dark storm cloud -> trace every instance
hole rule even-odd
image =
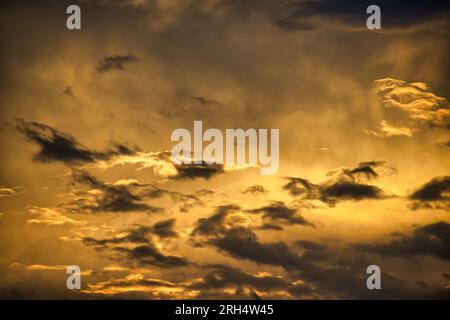
[[[72,169],[73,180],[72,184],[77,187],[74,191],[75,199],[61,204],[61,207],[70,212],[105,212],[109,211],[114,212],[120,212],[143,211],[149,213],[159,213],[164,209],[147,204],[146,201],[164,197],[172,200],[177,203],[180,212],[186,212],[195,207],[204,204],[198,195],[190,194],[186,194],[165,189],[153,184],[142,184],[136,181],[120,181],[116,183],[107,183],[97,178],[85,170],[77,169]],[[160,228],[165,227],[162,224]]]
[[[47,162],[52,161],[61,161],[69,163],[92,162],[98,157],[98,154],[88,149],[82,145],[71,136],[58,131],[44,124],[36,122],[28,122],[22,119],[17,119],[17,130],[21,133],[30,141],[38,145],[40,149],[38,153],[33,156],[33,159],[37,161]]]
[[[104,72],[112,70],[124,70],[125,68],[125,64],[131,63],[132,62],[136,62],[138,59],[134,56],[130,54],[126,55],[116,55],[105,57],[100,61],[96,67],[97,72]]]
[[[414,210],[420,208],[437,209],[443,209],[450,210],[450,197],[447,195],[450,191],[450,176],[444,176],[442,177],[436,177],[434,178],[412,193],[408,198],[414,202],[409,207]]]
[[[231,214],[239,211],[240,207],[233,205],[227,205],[216,208],[212,215],[206,218],[200,218],[197,222],[191,236],[197,237],[201,237],[200,245],[205,244],[209,244],[215,246],[220,250],[236,258],[248,260],[258,263],[266,264],[288,268],[299,268],[302,264],[300,257],[290,250],[288,246],[282,242],[264,243],[260,242],[256,234],[249,228],[228,224],[226,218]]]
[[[220,250],[225,252],[236,258],[247,260],[260,264],[265,264],[275,266],[280,266],[286,269],[302,269],[304,263],[300,256],[290,250],[289,246],[282,242],[261,242],[256,235],[256,234],[246,228],[238,227],[227,230],[222,236],[208,240]]]
[[[173,179],[191,179],[202,178],[208,180],[214,176],[225,172],[223,166],[219,164],[211,164],[204,162],[200,164],[184,164],[174,165],[177,171],[177,175],[174,176]]]
[[[266,292],[269,294],[274,291],[287,291],[294,297],[299,297],[313,293],[313,289],[304,284],[293,284],[288,282],[284,279],[282,277],[269,275],[259,276],[244,272],[236,268],[224,265],[215,264],[204,266],[212,271],[204,277],[203,277],[201,281],[193,284],[190,288],[204,290],[234,288],[237,290],[244,288],[251,288],[260,292]]]
[[[335,259],[334,253],[325,246],[307,241],[300,241],[295,244],[302,249],[302,253],[297,253],[294,249],[284,242],[262,242],[252,230],[242,227],[233,227],[228,229],[224,227],[220,232],[209,233],[205,240],[205,244],[213,245],[220,251],[240,260],[245,260],[260,264],[281,267],[306,285],[300,288],[303,293],[297,293],[301,295],[307,292],[302,291],[307,288],[314,287],[314,294],[328,294],[344,298],[387,298],[402,297],[405,291],[406,284],[387,273],[383,273],[382,277],[388,279],[389,283],[384,286],[383,294],[368,291],[365,283],[366,277],[365,270],[370,263],[366,261],[340,261]],[[412,296],[418,293],[410,291]],[[285,290],[290,290],[287,285]]]
[[[211,235],[217,235],[225,231],[225,220],[227,216],[231,213],[239,211],[240,207],[236,205],[225,205],[217,207],[213,214],[206,218],[201,218],[197,221],[194,229],[192,233],[194,235],[202,235],[206,236]]]
[[[240,224],[226,219],[231,215],[236,214],[240,215],[241,207],[234,205],[226,205],[217,207],[211,216],[204,218],[198,220],[192,233],[193,238],[200,237],[200,241],[196,239],[196,243],[200,245],[207,244],[212,245],[224,252],[238,259],[244,259],[258,263],[276,266],[280,266],[286,269],[299,269],[303,264],[303,260],[283,242],[269,242],[265,243],[261,242],[256,234],[250,229],[253,227],[244,227]],[[267,216],[271,221],[275,221],[274,225],[278,226],[280,218],[285,223],[287,219],[303,225],[310,225],[305,220],[295,216],[296,212],[291,210],[281,203],[273,203],[271,205],[257,209],[253,213],[260,213]]]
[[[334,205],[337,201],[349,200],[358,201],[368,199],[384,199],[388,197],[383,190],[376,186],[365,183],[380,176],[380,172],[396,172],[396,170],[385,166],[384,162],[380,161],[374,161],[370,162],[362,162],[355,168],[340,168],[327,174],[332,177],[324,182],[317,184],[312,183],[306,179],[293,177],[287,178],[289,182],[282,187],[293,196],[306,200],[320,200],[330,205]]]
[[[269,276],[267,277],[258,277],[248,273],[245,273],[236,268],[224,265],[215,264],[204,266],[207,268],[213,270],[208,275],[202,278],[202,281],[196,283],[191,287],[196,289],[226,288],[232,286],[242,286],[249,285],[256,289],[265,290],[269,290],[277,288],[285,288],[286,283],[282,278]]]
[[[107,249],[123,253],[126,253],[127,257],[133,262],[137,262],[143,265],[153,265],[161,267],[176,267],[188,265],[188,261],[182,257],[166,255],[161,252],[149,237],[152,233],[160,238],[171,238],[179,236],[173,228],[176,219],[170,219],[157,222],[152,226],[139,226],[133,229],[125,236],[113,238],[97,239],[90,237],[83,238],[83,243],[88,246],[92,246],[98,249],[107,250]],[[135,247],[129,247],[130,244],[138,245]]]
[[[386,244],[355,244],[354,248],[360,251],[376,253],[386,256],[395,256],[404,257],[420,255],[428,255],[444,261],[450,261],[450,224],[442,221],[422,226],[415,229],[411,236],[404,235]]]
[[[381,199],[385,198],[384,192],[379,188],[375,186],[364,184],[355,183],[347,182],[337,182],[337,183],[327,186],[323,190],[323,197],[322,199],[326,202],[332,203],[336,201],[345,200],[352,200],[377,199]]]
[[[73,178],[75,183],[79,183],[101,191],[101,195],[95,196],[85,194],[85,197],[78,197],[78,199],[64,205],[70,210],[80,212],[86,211],[91,212],[102,212],[106,211],[115,212],[120,212],[143,211],[149,213],[154,213],[163,212],[162,208],[152,206],[145,203],[143,201],[149,198],[137,192],[133,190],[143,188],[152,188],[152,186],[143,185],[135,183],[134,185],[114,184],[108,184],[100,180],[83,170],[73,170]]]
[[[381,8],[382,29],[390,29],[407,28],[423,24],[432,21],[437,21],[446,22],[450,14],[450,2],[443,0],[383,0],[374,2],[369,0],[307,0],[297,2],[294,6],[290,13],[283,18],[276,20],[275,24],[283,30],[291,31],[300,30],[309,30],[315,26],[311,21],[311,19],[317,18],[342,25],[361,29],[365,28],[367,16],[366,11],[368,6],[375,4]]]
[[[169,255],[164,255],[152,242],[147,244],[138,246],[133,248],[123,247],[115,247],[114,250],[121,252],[126,253],[129,259],[137,262],[142,265],[152,265],[164,268],[179,267],[186,266],[189,264],[187,259],[182,257]]]
[[[136,194],[142,198],[148,199],[152,199],[164,197],[168,197],[174,201],[178,202],[180,212],[187,212],[194,207],[199,206],[204,204],[201,198],[202,194],[185,194],[180,192],[168,190],[152,184],[140,184],[136,182],[136,183],[127,184],[129,188],[133,189]]]
[[[360,174],[364,176],[368,179],[373,179],[378,177],[378,175],[373,168],[383,164],[385,163],[383,162],[371,161],[373,162],[363,162],[358,165],[358,167],[348,170],[348,169],[343,171],[348,175],[351,176],[359,175]]]
[[[279,224],[290,225],[296,225],[315,226],[308,221],[302,216],[298,213],[298,209],[287,207],[284,203],[280,201],[276,201],[267,206],[245,211],[254,214],[261,214],[263,219],[265,222],[262,227],[262,229],[278,229],[280,228]]]
[[[178,237],[177,236],[177,232],[173,230],[176,219],[166,219],[168,220],[163,220],[158,222],[154,224],[151,230],[155,234],[162,238]]]
[[[349,180],[353,182],[357,182],[370,181],[380,177],[381,176],[397,174],[397,170],[395,168],[387,166],[385,161],[370,161],[366,162],[360,162],[357,167],[353,168],[339,168],[331,171],[327,173],[328,176],[332,176],[336,179],[343,180]]]
[[[111,244],[136,243],[149,243],[149,235],[153,234],[161,238],[173,238],[178,237],[178,233],[174,230],[174,226],[176,219],[168,219],[157,222],[152,226],[139,226],[133,229],[125,236],[112,238],[100,239],[96,239],[91,237],[87,237],[83,238],[83,243],[87,245],[94,246],[107,246]]]
[[[441,177],[435,178],[410,195],[410,199],[414,200],[429,201],[441,201],[445,200],[446,202],[450,198],[446,195],[450,190],[450,176],[445,177]]]
[[[382,293],[367,290],[366,283],[366,269],[370,262],[360,258],[344,261],[336,251],[323,244],[305,240],[297,240],[292,246],[280,241],[265,242],[260,240],[256,233],[249,227],[231,223],[226,218],[232,214],[239,214],[240,207],[231,205],[217,208],[210,217],[199,219],[191,236],[200,237],[199,246],[206,245],[213,246],[221,252],[239,260],[246,260],[258,264],[269,265],[283,268],[292,276],[306,285],[302,289],[314,287],[314,294],[345,298],[399,298],[404,297],[404,292],[409,292],[409,296],[417,297],[436,296],[442,296],[442,292],[433,292],[431,288],[425,289],[413,283],[409,283],[398,279],[387,272],[383,271],[382,276],[386,283]],[[435,235],[443,236],[448,231],[438,228],[424,228],[424,232],[431,232]],[[219,276],[215,281],[219,284],[226,281]],[[290,285],[286,285],[284,290],[288,290]]]
[[[33,156],[33,160],[43,162],[47,162],[60,161],[69,165],[88,163],[100,160],[106,160],[114,156],[123,155],[131,155],[137,151],[118,143],[113,143],[109,150],[102,152],[91,150],[87,148],[70,135],[59,131],[47,125],[37,122],[28,122],[22,119],[17,119],[17,123],[16,127],[19,132],[24,135],[27,140],[39,146],[39,151]]]

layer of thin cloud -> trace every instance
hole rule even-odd
[[[66,225],[81,226],[86,224],[87,222],[74,219],[67,216],[60,212],[56,209],[43,207],[32,207],[28,209],[29,214],[34,218],[28,219],[27,223],[30,224],[50,226],[57,226]]]

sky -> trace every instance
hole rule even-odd
[[[381,9],[381,30],[366,29],[366,9],[372,1],[314,0],[124,0],[34,1],[18,0],[0,4],[0,299],[448,299],[450,295],[450,134],[450,61],[449,57],[450,7],[449,1],[376,1]],[[195,120],[202,121],[204,129],[279,129],[279,171],[274,175],[262,175],[258,166],[226,166],[219,164],[177,165],[171,157],[171,133],[180,127],[192,131]],[[81,30],[66,29],[66,7],[73,3],[81,7]],[[81,290],[68,290],[66,267],[74,264],[81,268]],[[374,264],[381,268],[381,290],[367,289],[367,267]]]

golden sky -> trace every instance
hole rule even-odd
[[[74,1],[21,1],[2,3],[0,13],[0,157],[0,298],[16,299],[51,298],[230,299],[450,298],[450,157],[449,5],[444,1],[381,1],[382,30],[366,29],[366,1],[186,0],[77,0],[82,12],[82,30],[66,29],[66,7]],[[202,120],[204,128],[278,128],[280,133],[280,166],[277,175],[262,176],[258,167],[176,166],[170,160],[171,132],[179,127],[192,130],[194,120]],[[66,289],[67,265],[78,265],[82,272],[82,290]],[[382,290],[366,289],[367,266],[378,265],[381,269]]]

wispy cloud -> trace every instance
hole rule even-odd
[[[125,65],[134,62],[138,61],[138,60],[134,55],[128,54],[126,55],[116,55],[104,57],[98,64],[95,69],[100,73],[109,71],[114,70],[123,70],[125,69]]]

